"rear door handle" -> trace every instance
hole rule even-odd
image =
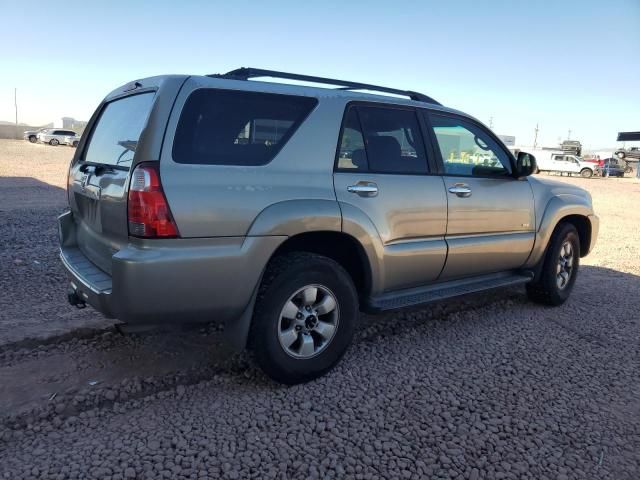
[[[463,183],[456,183],[456,184],[448,188],[448,191],[453,194],[457,195],[459,197],[463,198],[470,197],[472,193],[472,192],[468,185],[467,185]]]
[[[373,197],[377,196],[378,192],[378,187],[376,183],[370,182],[359,182],[355,184],[347,186],[347,191],[358,195],[364,197]]]

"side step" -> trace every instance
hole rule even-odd
[[[483,275],[465,279],[453,280],[421,287],[407,289],[386,293],[376,297],[369,298],[365,306],[367,311],[376,312],[396,309],[428,303],[463,295],[497,288],[517,285],[527,283],[533,279],[533,272],[524,271],[506,272]]]

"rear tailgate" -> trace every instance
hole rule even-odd
[[[90,131],[85,134],[70,168],[68,184],[68,196],[74,224],[74,240],[63,239],[63,243],[72,244],[80,250],[88,260],[105,272],[111,274],[111,257],[128,244],[127,201],[130,170],[141,161],[158,161],[160,154],[161,141],[173,101],[186,77],[175,77],[171,76],[139,81],[111,94],[101,106],[89,125]]]

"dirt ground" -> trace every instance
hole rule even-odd
[[[66,170],[74,149],[0,140],[0,427],[0,478],[550,478],[640,478],[640,207],[640,183],[633,179],[553,177],[583,187],[591,193],[602,226],[595,250],[583,260],[571,299],[560,308],[544,308],[529,302],[521,289],[498,291],[379,317],[364,317],[355,342],[338,368],[323,379],[288,389],[269,382],[246,355],[229,355],[219,347],[220,333],[215,330],[122,337],[111,324],[90,309],[74,310],[65,300],[66,280],[58,260],[56,216],[65,209]]]

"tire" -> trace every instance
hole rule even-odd
[[[306,382],[325,374],[339,362],[351,342],[358,319],[359,311],[358,296],[351,277],[340,264],[326,257],[306,252],[294,252],[273,258],[265,271],[256,302],[249,338],[249,347],[252,351],[258,364],[268,376],[277,382],[290,385]],[[334,308],[321,315],[320,308],[331,309],[331,299],[335,303]],[[307,312],[306,305],[311,307]]]
[[[591,178],[593,175],[593,171],[587,168],[585,168],[580,171],[580,173],[581,177],[586,178]]]
[[[73,141],[72,143],[72,147],[74,148],[78,148],[77,147],[79,143],[78,141]]]
[[[624,159],[626,155],[625,156],[625,152],[619,151],[621,152],[617,152],[616,155],[619,159]]]
[[[37,137],[34,135],[30,135],[28,138],[29,142],[32,143],[37,143]]]
[[[51,139],[49,142],[49,143],[51,146],[55,146],[59,145],[59,141],[56,139]]]
[[[549,243],[542,268],[537,278],[526,286],[528,297],[535,302],[547,305],[556,306],[562,305],[569,297],[578,274],[580,254],[580,240],[576,229],[571,223],[560,223],[554,231]],[[568,278],[563,276],[564,283],[561,283],[560,277],[562,273],[566,273],[567,251],[565,245],[570,245],[572,255],[568,274]],[[564,269],[561,265],[561,252],[565,262]]]

